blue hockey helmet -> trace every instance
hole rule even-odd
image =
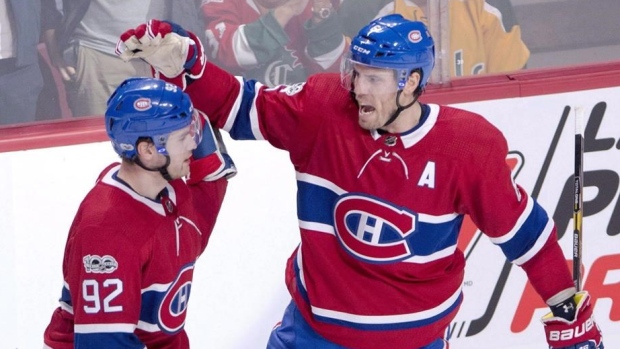
[[[158,79],[150,78],[130,78],[121,83],[108,100],[105,115],[105,127],[114,149],[123,158],[133,159],[137,156],[136,147],[139,138],[151,138],[159,153],[167,156],[166,144],[169,134],[193,124],[192,131],[196,143],[200,143],[201,129],[200,115],[194,111],[190,98],[177,86]]]
[[[351,40],[349,58],[343,62],[342,72],[343,82],[348,89],[352,86],[346,81],[347,74],[350,77],[353,67],[346,67],[355,64],[361,64],[376,68],[394,69],[397,73],[398,89],[402,89],[412,71],[420,68],[423,74],[419,85],[422,89],[426,84],[431,74],[435,61],[434,42],[425,24],[418,21],[411,21],[404,18],[399,14],[391,14],[374,20],[360,30],[357,36]]]

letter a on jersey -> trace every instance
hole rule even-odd
[[[435,162],[431,161],[427,162],[426,166],[418,182],[418,186],[423,187],[421,186],[426,186],[429,188],[434,189],[435,187]]]

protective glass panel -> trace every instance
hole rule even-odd
[[[30,0],[12,2],[0,1],[0,127],[23,123],[102,116],[110,89],[129,76],[150,76],[150,67],[139,60],[126,64],[112,53],[119,34],[151,18],[172,20],[199,36],[203,42],[210,61],[234,74],[257,80],[267,85],[271,82],[293,83],[305,81],[308,76],[319,71],[337,72],[348,42],[366,24],[376,17],[398,12],[408,19],[426,22],[436,43],[436,64],[429,82],[443,85],[455,79],[488,74],[509,74],[526,69],[542,69],[620,61],[620,37],[618,33],[618,15],[620,11],[620,0],[581,1],[567,0],[332,0],[330,6],[324,1],[314,10],[314,0],[308,2],[309,9],[299,15],[304,17],[289,23],[299,25],[285,47],[264,40],[259,30],[247,30],[243,33],[221,37],[221,19],[213,9],[219,2],[205,1],[196,3],[196,20],[169,17],[183,1],[168,1],[152,8],[144,7],[141,1],[133,0],[118,2],[95,1],[73,30],[67,33],[62,30],[63,16],[73,17],[79,15],[72,9],[63,9],[61,0],[41,2],[41,15],[37,16],[10,6],[29,6]],[[346,39],[342,42],[340,32],[322,36],[323,40],[310,40],[303,26],[309,21],[315,25],[326,19],[314,15],[313,10],[338,16]],[[259,12],[256,18],[236,23],[252,29],[261,22]]]

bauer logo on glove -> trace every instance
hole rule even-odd
[[[574,315],[571,319],[567,319],[561,316],[554,316],[553,312],[546,314],[542,319],[545,329],[547,341],[551,349],[603,349],[602,338],[601,332],[595,322],[592,307],[590,303],[590,296],[585,290],[574,295]],[[570,305],[566,305],[566,313],[572,313],[573,309],[569,309],[573,302],[571,300]]]

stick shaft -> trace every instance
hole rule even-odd
[[[574,192],[573,215],[573,280],[578,292],[581,288],[582,241],[583,229],[582,231],[583,213],[583,189],[584,185],[583,164],[584,145],[583,126],[583,111],[582,107],[575,107],[575,141],[574,164]]]

